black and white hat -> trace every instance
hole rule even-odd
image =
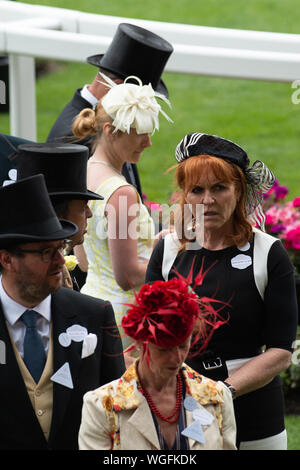
[[[265,216],[262,208],[263,196],[273,185],[275,180],[275,176],[262,161],[256,160],[251,167],[249,167],[250,161],[247,153],[239,146],[233,142],[218,136],[202,133],[191,133],[186,135],[178,144],[175,151],[175,158],[180,163],[191,157],[195,156],[208,155],[218,157],[238,166],[243,170],[247,185],[247,191],[245,203],[245,211],[250,221],[264,229]]]
[[[229,140],[213,135],[202,133],[192,133],[186,135],[179,143],[176,148],[175,156],[178,162],[180,162],[192,156],[204,155],[204,154],[218,157],[223,159],[227,159],[239,166],[244,170],[246,170],[250,161],[247,154],[240,146]]]

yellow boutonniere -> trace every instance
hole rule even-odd
[[[73,271],[77,265],[78,263],[78,261],[75,255],[68,255],[63,258],[65,258],[65,262],[66,266],[69,271]]]

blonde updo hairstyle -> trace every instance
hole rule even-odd
[[[104,124],[108,122],[112,124],[112,119],[105,111],[100,101],[96,107],[96,111],[90,108],[85,108],[78,114],[74,120],[72,128],[73,134],[77,137],[81,139],[92,136],[97,140],[101,136],[103,129]]]

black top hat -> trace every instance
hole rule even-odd
[[[17,179],[19,180],[37,174],[42,174],[44,175],[49,195],[56,198],[85,199],[103,199],[103,197],[87,189],[86,183],[87,163],[89,151],[86,146],[75,144],[62,144],[54,143],[28,144],[20,145],[18,148],[19,154],[17,160]]]
[[[0,186],[2,186],[4,182],[9,179],[9,174],[8,176],[9,171],[16,168],[16,163],[17,147],[22,144],[31,143],[31,141],[21,138],[1,133],[0,134]]]
[[[169,57],[173,51],[173,47],[170,43],[159,36],[149,31],[138,26],[126,23],[121,23],[118,27],[112,41],[105,54],[94,55],[87,58],[87,62],[91,64],[105,69],[124,79],[131,75],[138,76],[145,85],[151,83],[154,90],[168,97],[168,90],[161,78],[163,71]]]
[[[60,240],[68,238],[75,234],[78,230],[76,225],[68,221],[58,219],[53,208],[46,186],[44,176],[40,174],[19,181],[0,188],[0,205],[1,209],[0,228],[0,247],[3,248],[16,243],[22,243],[40,241],[47,241]]]

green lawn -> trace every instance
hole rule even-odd
[[[300,416],[298,415],[290,415],[285,417],[285,423],[287,431],[288,439],[288,450],[300,450]]]
[[[185,133],[199,131],[217,134],[235,141],[244,147],[249,153],[251,161],[262,159],[268,164],[282,184],[287,185],[290,189],[290,197],[300,196],[300,167],[299,163],[300,141],[300,106],[292,103],[291,98],[293,91],[290,83],[280,83],[229,79],[173,74],[165,74],[164,79],[169,88],[172,111],[168,112],[175,124],[171,125],[162,118],[160,131],[154,135],[152,148],[145,151],[139,166],[143,189],[150,199],[162,203],[166,202],[173,189],[172,174],[165,175],[165,171],[175,163],[173,155],[176,145]],[[79,10],[94,13],[199,25],[291,33],[300,33],[300,9],[297,0],[213,0],[199,1],[181,0],[177,3],[172,0],[147,0],[134,2],[130,0],[88,0],[84,3],[78,0],[32,0],[24,3],[46,5]],[[90,82],[94,75],[96,69],[85,64],[69,63],[58,63],[59,67],[55,72],[40,79],[37,84],[38,141],[44,141],[61,108],[72,97],[74,90],[83,84]],[[289,449],[300,449],[300,416],[286,416]],[[0,131],[9,133],[9,122],[8,115],[0,114]]]
[[[164,173],[174,162],[174,149],[186,132],[201,131],[217,134],[234,140],[245,148],[249,153],[251,161],[262,159],[269,165],[282,184],[286,185],[291,189],[290,198],[300,194],[300,166],[298,162],[300,143],[300,105],[292,104],[291,97],[293,90],[291,84],[172,74],[165,74],[164,78],[169,88],[172,105],[171,115],[174,121],[173,126],[161,119],[161,130],[153,136],[153,145],[151,149],[146,150],[139,165],[143,189],[150,199],[161,203],[166,202],[173,189],[173,177]],[[175,9],[173,0],[157,0],[132,2],[131,0],[116,0],[109,2],[102,0],[90,0],[84,3],[74,0],[33,0],[24,3],[47,5],[73,9],[94,13],[221,27],[296,33],[300,31],[300,11],[295,0],[212,0],[192,2],[185,0],[176,3]],[[37,87],[38,138],[40,142],[46,139],[49,130],[59,111],[70,98],[77,87],[86,82],[90,82],[95,72],[95,68],[84,64],[72,63],[63,63],[57,72],[39,79]],[[8,115],[0,115],[0,129],[5,132],[9,132]]]

